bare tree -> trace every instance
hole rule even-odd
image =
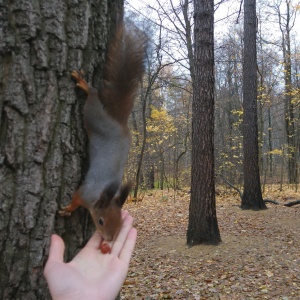
[[[291,56],[291,31],[295,24],[296,10],[292,8],[292,0],[281,0],[275,5],[275,9],[278,16],[279,26],[282,38],[281,42],[283,57],[284,76],[285,94],[285,125],[287,141],[288,172],[288,178],[290,184],[296,184],[298,180],[297,146],[296,143],[296,121],[294,104],[292,98],[292,63]],[[285,6],[285,13],[281,13],[281,6],[283,3]]]
[[[142,167],[147,144],[147,135],[148,137],[147,128],[147,113],[149,110],[152,90],[156,80],[158,77],[161,71],[165,66],[162,61],[161,49],[162,45],[161,27],[158,34],[158,43],[153,46],[154,40],[149,40],[152,44],[149,48],[147,59],[147,65],[146,74],[144,82],[142,86],[141,98],[142,114],[142,138],[140,151],[138,155],[138,159],[137,168],[136,172],[135,177],[134,198],[137,198],[140,185],[140,181],[142,173]]]
[[[236,30],[232,29],[222,40],[218,41],[219,46],[216,51],[216,65],[215,70],[216,74],[215,95],[216,100],[215,121],[215,145],[216,169],[220,172],[232,183],[236,184],[241,182],[241,162],[242,158],[241,135],[241,119],[242,107],[241,96],[242,92],[241,85],[242,75],[241,60],[242,50],[241,52],[242,45],[240,29]]]

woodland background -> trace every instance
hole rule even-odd
[[[141,236],[124,291],[124,297],[152,299],[192,298],[199,299],[226,299],[228,294],[259,299],[297,299],[299,292],[299,230],[299,211],[296,205],[290,208],[275,206],[262,212],[246,212],[239,209],[240,200],[238,194],[229,194],[230,186],[241,189],[243,182],[242,77],[244,36],[242,1],[215,1],[214,89],[215,95],[214,126],[214,146],[218,215],[223,243],[214,248],[195,248],[196,254],[186,253],[184,236],[186,231],[191,184],[192,121],[192,82],[195,77],[194,58],[193,1],[156,0],[149,3],[142,1],[125,1],[125,18],[146,32],[149,38],[146,73],[130,119],[130,126],[133,134],[131,151],[124,179],[133,179],[135,183],[131,201],[126,206],[134,216]],[[65,256],[68,261],[80,250],[92,234],[94,227],[86,210],[81,208],[68,219],[57,216],[58,207],[66,205],[84,175],[87,163],[86,152],[87,140],[82,125],[83,95],[75,89],[69,73],[75,69],[83,69],[87,80],[95,87],[100,87],[107,43],[114,30],[118,13],[123,12],[124,1],[120,0],[21,0],[0,2],[0,272],[0,298],[5,299],[50,299],[42,272],[48,254],[50,234],[55,232],[62,236],[67,246]],[[257,2],[257,47],[259,156],[260,176],[264,196],[281,204],[298,199],[300,134],[299,136],[299,70],[300,66],[298,24],[299,0],[270,0]],[[191,278],[187,284],[181,281],[177,269]],[[275,254],[264,261],[261,252],[267,250]],[[178,236],[182,243],[166,250],[165,245],[173,245]],[[275,261],[267,270],[263,266]],[[213,251],[222,253],[213,258]],[[248,262],[247,269],[242,267],[244,261]],[[201,5],[213,2],[201,0]],[[287,288],[283,291],[282,281]]]
[[[162,1],[140,2],[137,9],[135,1],[126,1],[127,14],[143,28],[147,28],[147,32],[151,31],[151,51],[148,56],[148,64],[147,77],[143,83],[142,96],[137,102],[131,120],[134,135],[132,149],[127,171],[128,177],[132,177],[142,162],[139,182],[141,187],[162,189],[168,187],[177,188],[189,186],[190,180],[191,146],[191,114],[192,90],[191,79],[193,75],[191,49],[193,42],[193,7],[191,1]],[[291,184],[297,191],[299,179],[299,121],[300,81],[299,76],[300,60],[298,27],[299,23],[299,5],[297,1],[280,0],[276,1],[257,1],[257,44],[258,100],[259,160],[262,188],[269,184],[279,184],[281,189],[284,184]],[[243,136],[241,127],[243,114],[242,103],[243,14],[240,7],[241,3],[236,1],[221,1],[215,3],[215,165],[218,183],[223,183],[222,177],[238,187],[242,184],[243,177],[242,162],[242,140]]]

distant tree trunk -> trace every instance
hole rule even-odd
[[[286,15],[282,16],[280,12],[280,7],[278,10],[279,23],[282,36],[283,65],[284,69],[285,97],[285,125],[287,141],[288,176],[289,184],[297,184],[298,178],[297,148],[296,145],[296,135],[295,120],[294,103],[292,99],[292,71],[291,48],[291,40],[290,33],[294,25],[293,15],[292,8],[292,4],[290,0],[285,0],[286,8]]]
[[[228,121],[228,132],[227,136],[225,131],[220,128],[220,130],[227,140],[229,147],[230,159],[233,164],[234,160],[233,156],[237,156],[236,155],[235,151],[232,150],[234,145],[234,129],[233,131],[235,120],[236,122],[235,117],[233,113],[234,107],[234,96],[235,90],[233,80],[234,67],[230,61],[230,59],[229,58],[228,69],[226,75],[228,87],[228,98],[230,99],[228,102],[228,107],[226,110]],[[237,177],[237,168],[230,168],[230,172],[228,172],[228,177],[229,181],[234,183],[236,181]]]
[[[133,193],[134,193],[133,197],[136,199],[138,195],[139,186],[142,172],[142,166],[144,162],[144,157],[146,149],[148,136],[147,127],[147,120],[148,114],[151,115],[150,109],[148,110],[151,106],[151,98],[152,88],[157,78],[160,71],[162,70],[163,66],[161,63],[162,56],[161,55],[161,35],[159,38],[159,45],[156,49],[155,58],[157,63],[158,60],[158,65],[153,72],[151,69],[152,65],[152,59],[151,55],[148,55],[148,68],[146,72],[147,79],[146,86],[143,86],[144,82],[142,80],[142,90],[140,99],[142,108],[142,135],[143,137],[141,143],[141,149],[138,157],[138,161],[136,173],[135,178],[135,184]]]
[[[187,49],[189,65],[190,74],[191,76],[192,82],[193,84],[194,78],[194,69],[193,50],[192,33],[191,26],[189,16],[189,0],[183,0],[185,1],[181,2],[183,15],[184,16],[185,32],[185,40]]]
[[[146,188],[149,189],[154,189],[155,187],[155,177],[154,166],[153,162],[150,162],[146,165],[148,165],[148,169],[146,171],[147,178],[146,179]]]
[[[258,137],[257,110],[257,64],[256,41],[256,0],[244,0],[244,46],[243,69],[243,144],[244,158],[243,162],[244,174],[244,188],[241,207],[244,209],[266,209],[266,206],[263,200],[262,195],[260,182],[259,165]]]
[[[175,156],[175,166],[174,183],[174,190],[180,189],[179,172],[179,163],[180,161],[187,152],[188,146],[188,142],[189,132],[187,127],[187,130],[185,134],[184,145],[184,149],[178,156],[178,153],[176,158]],[[175,154],[176,156],[176,153]]]
[[[148,94],[149,89],[148,88],[145,94],[141,96],[142,106],[142,130],[143,138],[141,144],[141,149],[139,154],[138,155],[138,160],[137,169],[135,177],[135,181],[134,194],[133,196],[136,200],[138,196],[138,192],[141,178],[142,170],[142,166],[146,147],[147,137],[147,122],[146,115],[147,101],[146,101]]]
[[[122,14],[123,0],[98,0],[76,1],[37,1],[25,0],[21,1],[2,1],[0,5],[1,26],[0,47],[0,234],[0,299],[51,299],[42,273],[49,249],[50,235],[55,232],[63,236],[66,244],[66,260],[70,259],[83,246],[95,229],[86,210],[80,209],[70,218],[57,217],[57,208],[68,203],[82,176],[83,162],[86,155],[86,138],[81,119],[84,94],[75,92],[75,86],[70,77],[71,69],[83,69],[89,82],[93,78],[93,86],[100,86],[100,81],[104,59],[104,50],[116,20],[117,10]]]
[[[192,166],[191,197],[189,211],[189,220],[187,234],[187,245],[194,245],[202,243],[217,244],[221,241],[216,215],[214,165],[214,65],[214,46],[213,35],[214,13],[214,5],[213,0],[194,0],[194,32],[195,36],[194,77],[193,92],[192,137]]]
[[[165,168],[164,155],[162,151],[159,151],[159,186],[160,190],[163,190],[164,188],[164,182],[165,172]]]
[[[273,179],[273,155],[272,153],[273,149],[273,145],[272,140],[273,142],[272,133],[272,123],[271,112],[271,108],[269,105],[268,110],[268,149],[269,153],[268,157],[269,165],[269,170],[271,182],[273,182],[272,177]]]
[[[144,187],[147,189],[154,189],[155,175],[155,171],[154,162],[151,154],[148,148],[149,148],[149,145],[147,143],[147,147],[145,151],[144,160],[144,169],[143,173],[144,183]]]

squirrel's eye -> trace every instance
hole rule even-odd
[[[104,225],[104,221],[101,217],[98,222],[99,222],[99,225],[103,226]]]

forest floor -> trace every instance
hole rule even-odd
[[[142,202],[126,204],[125,208],[135,217],[135,226],[138,230],[138,239],[128,275],[122,290],[121,299],[143,299],[147,300],[162,299],[218,299],[222,300],[247,299],[276,299],[289,300],[300,299],[300,205],[289,207],[267,203],[268,209],[261,211],[246,211],[239,208],[240,201],[239,196],[220,189],[217,196],[217,215],[222,241],[218,246],[202,245],[189,248],[186,245],[186,233],[188,217],[189,193],[179,192],[174,200],[174,192],[160,191],[146,194]],[[299,199],[300,195],[290,190],[278,191],[273,187],[264,193],[264,197],[283,203]]]

